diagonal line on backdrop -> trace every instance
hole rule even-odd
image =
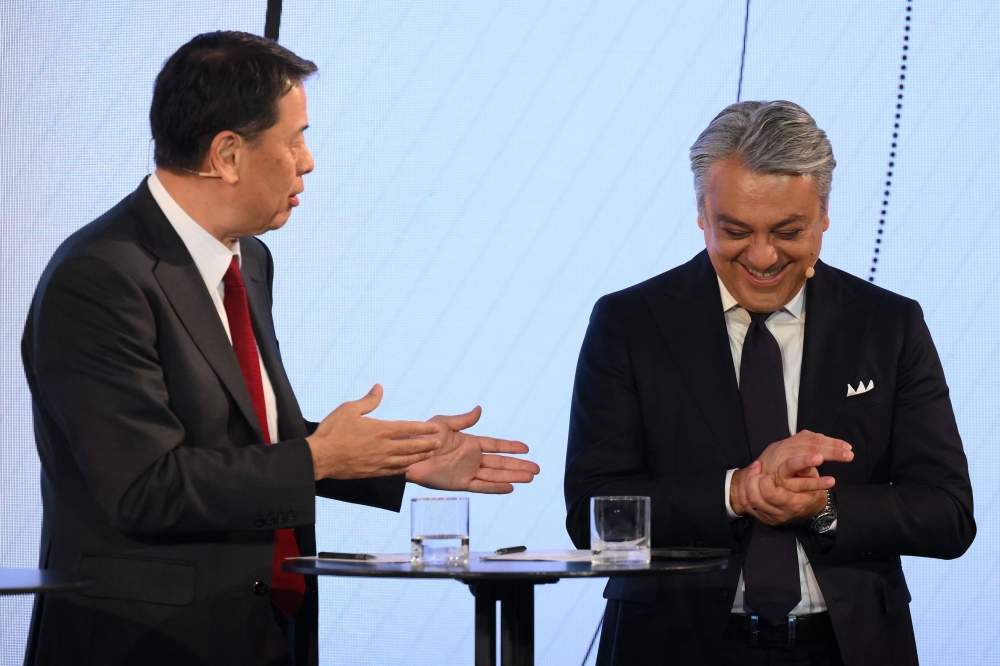
[[[745,62],[747,41],[749,17],[750,13],[750,4],[751,0],[746,0],[743,33],[743,39],[739,73],[737,97],[736,99],[737,103],[741,101],[744,69]]]

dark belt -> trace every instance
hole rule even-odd
[[[726,638],[750,646],[770,647],[775,646],[793,647],[797,645],[807,645],[833,635],[833,629],[827,611],[807,616],[791,617],[775,625],[770,625],[754,615],[731,614],[725,633]]]

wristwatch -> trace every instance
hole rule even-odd
[[[818,534],[824,534],[830,531],[833,527],[838,517],[837,508],[834,495],[832,491],[828,489],[826,490],[827,498],[827,502],[823,510],[818,514],[812,518],[811,530]]]

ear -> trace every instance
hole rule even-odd
[[[829,227],[830,223],[829,212],[829,203],[823,215],[823,219],[821,223],[823,232],[827,231]]]
[[[206,171],[205,176],[220,178],[227,184],[234,185],[239,181],[239,169],[242,156],[243,139],[233,131],[227,130],[217,134],[213,139],[206,157]]]
[[[697,219],[697,223],[699,228],[703,230],[705,230],[705,224],[700,215],[699,215]]]

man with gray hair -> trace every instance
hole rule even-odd
[[[829,139],[805,110],[791,102],[740,102],[724,109],[695,141],[690,155],[705,250],[684,265],[597,301],[580,354],[572,403],[565,480],[568,531],[579,548],[589,547],[589,498],[608,495],[641,495],[651,497],[653,547],[722,547],[733,552],[727,571],[698,577],[624,578],[610,580],[597,664],[918,664],[901,555],[954,559],[964,553],[976,535],[970,479],[942,368],[919,305],[819,261],[835,162]]]

